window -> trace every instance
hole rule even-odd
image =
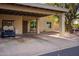
[[[32,28],[36,28],[36,21],[31,21],[30,24],[31,29]]]
[[[13,26],[14,25],[14,21],[12,20],[2,20],[2,26]]]
[[[5,30],[14,30],[14,21],[12,20],[2,20],[2,29]]]
[[[51,22],[47,22],[47,24],[48,28],[51,28]]]

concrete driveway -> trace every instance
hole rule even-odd
[[[33,56],[45,54],[51,52],[60,50],[73,47],[79,46],[79,39],[76,38],[76,36],[74,40],[68,40],[63,38],[53,37],[46,35],[36,35],[34,36],[28,36],[30,37],[26,36],[22,37],[10,38],[6,38],[4,39],[0,38],[0,43],[1,41],[0,46],[0,55],[3,56],[7,56],[5,55],[10,56]]]

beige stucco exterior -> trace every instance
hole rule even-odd
[[[41,32],[45,31],[46,32],[55,31],[59,31],[59,24],[53,21],[56,20],[52,17],[55,15],[50,15],[52,16],[41,17],[39,21],[40,23],[40,28],[41,26],[40,30]],[[51,28],[48,28],[47,24],[45,23],[50,22],[51,22],[51,26],[52,24]]]
[[[35,17],[29,16],[22,16],[16,15],[12,15],[0,14],[0,27],[2,27],[2,20],[14,20],[14,25],[16,33],[17,34],[23,34],[23,29],[22,25],[23,27],[22,22],[23,20],[28,21],[29,21],[28,26],[29,27],[30,27],[30,23],[29,25],[30,21],[30,20],[35,19]],[[27,29],[29,30],[31,29]],[[26,26],[26,25],[25,24],[25,26]]]
[[[22,25],[23,27],[22,22],[23,20],[28,21],[28,28],[27,29],[29,33],[30,31],[30,21],[32,20],[36,20],[36,17],[32,16],[26,16],[12,15],[4,14],[0,14],[0,28],[2,26],[1,22],[2,24],[2,20],[14,20],[14,25],[16,33],[17,34],[23,34],[23,29]],[[55,19],[51,19],[54,17],[52,16],[45,16],[47,17],[43,17],[39,18],[38,23],[39,21],[39,25],[40,29],[39,27],[40,32],[45,32],[54,31],[58,31],[59,29],[59,28],[58,24],[54,25],[56,24],[52,21]],[[47,27],[46,22],[51,22],[52,23],[52,27],[50,28]],[[26,25],[25,24],[25,26],[26,26]]]

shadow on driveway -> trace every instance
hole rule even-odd
[[[66,49],[53,52],[47,53],[48,54],[39,55],[42,56],[79,56],[79,46],[75,47],[74,47]]]

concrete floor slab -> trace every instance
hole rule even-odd
[[[4,42],[0,43],[0,55],[6,56],[4,55],[11,56],[34,56],[44,54],[50,52],[56,51],[68,48],[72,47],[79,46],[79,41],[75,41],[67,40],[63,38],[50,37],[46,35],[38,35],[34,37],[26,37],[26,36],[21,38],[15,39],[16,38],[12,39],[11,37],[9,41],[9,38],[8,38],[2,41]]]

